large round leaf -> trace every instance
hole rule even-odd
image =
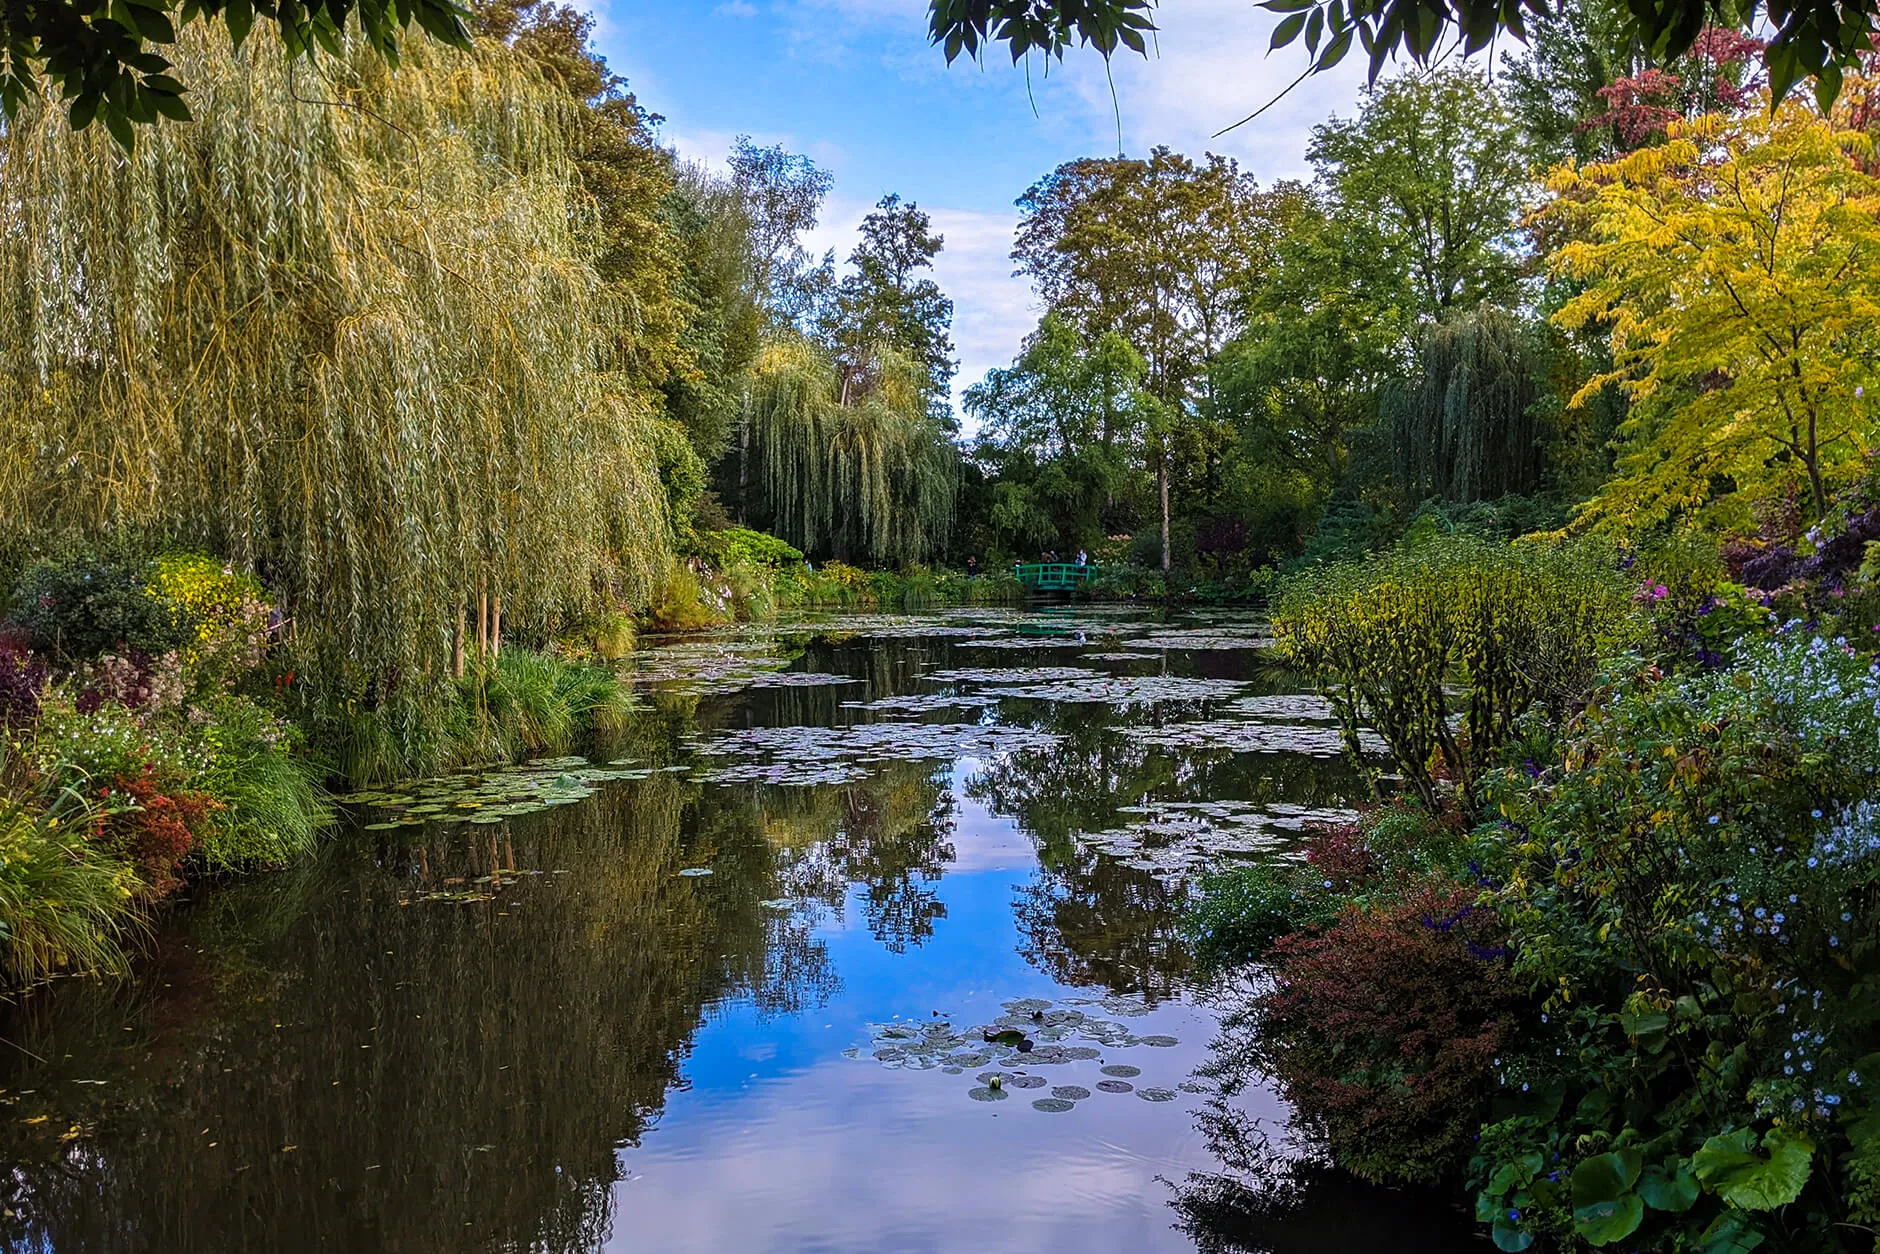
[[[1644,1203],[1636,1193],[1626,1193],[1616,1199],[1576,1207],[1574,1211],[1575,1231],[1591,1245],[1601,1246],[1622,1240],[1632,1234],[1641,1225],[1645,1212]]]
[[[1575,1168],[1571,1180],[1572,1199],[1576,1209],[1617,1200],[1630,1191],[1640,1175],[1643,1157],[1636,1150],[1620,1149],[1586,1159]]]
[[[1762,1148],[1768,1152],[1767,1158],[1757,1152],[1755,1130],[1747,1128],[1711,1137],[1691,1160],[1697,1177],[1728,1204],[1743,1210],[1769,1210],[1793,1202],[1800,1194],[1810,1175],[1814,1145],[1806,1135],[1777,1126],[1763,1138]]]
[[[1696,1177],[1688,1167],[1680,1166],[1674,1171],[1655,1165],[1645,1169],[1638,1182],[1637,1191],[1646,1205],[1654,1209],[1675,1212],[1687,1211],[1695,1204],[1700,1192]]]

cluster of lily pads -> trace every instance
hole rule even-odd
[[[1233,753],[1291,753],[1320,758],[1337,758],[1345,751],[1340,729],[1332,726],[1285,722],[1206,720],[1161,725],[1119,725],[1110,730],[1147,746],[1178,750],[1209,750]],[[1360,731],[1360,750],[1367,754],[1382,754],[1387,750],[1382,738],[1369,731]]]
[[[776,640],[766,635],[743,638],[696,639],[644,649],[634,654],[634,681],[668,693],[705,696],[733,693],[751,687],[762,678],[786,670],[791,660],[779,653]]]
[[[1043,700],[1064,703],[1103,704],[1122,707],[1225,698],[1240,693],[1246,685],[1239,681],[1166,675],[1118,676],[1092,674],[1077,678],[1000,686],[989,690],[998,697]]]
[[[1224,800],[1205,802],[1167,802],[1120,808],[1119,813],[1140,817],[1116,829],[1077,834],[1078,843],[1114,858],[1121,864],[1143,870],[1172,885],[1186,884],[1218,868],[1222,860],[1288,856],[1297,843],[1298,834],[1310,825],[1353,822],[1358,812],[1333,808],[1313,808],[1291,803]]]
[[[1037,667],[959,667],[928,672],[921,677],[929,681],[985,685],[1003,685],[1078,680],[1097,677],[1100,673],[1093,668],[1073,666],[1041,666]]]
[[[1004,1101],[1015,1092],[1045,1089],[1052,1082],[1034,1069],[1088,1062],[1102,1063],[1095,1090],[1108,1094],[1133,1093],[1150,1102],[1174,1101],[1177,1092],[1167,1087],[1134,1085],[1142,1070],[1131,1064],[1105,1062],[1106,1052],[1142,1047],[1163,1048],[1179,1044],[1176,1037],[1159,1033],[1138,1035],[1127,1025],[1083,1008],[1095,1007],[1123,1019],[1149,1014],[1149,1008],[1138,999],[1115,995],[1102,998],[1018,999],[1002,1003],[1003,1014],[990,1022],[956,1031],[949,1019],[937,1013],[931,1021],[899,1021],[869,1024],[870,1045],[844,1050],[845,1058],[872,1060],[891,1070],[937,1070],[953,1076],[978,1069],[967,1097],[982,1102]],[[1092,1095],[1091,1089],[1078,1084],[1058,1084],[1030,1104],[1044,1113],[1064,1113]]]
[[[879,722],[843,727],[796,726],[743,728],[725,732],[708,741],[692,743],[700,757],[741,759],[702,772],[697,778],[708,783],[763,783],[798,786],[853,782],[865,776],[867,766],[894,761],[989,757],[1017,751],[1050,749],[1059,743],[1059,736],[1038,729],[993,724]]]
[[[1308,693],[1279,693],[1244,697],[1230,704],[1227,709],[1246,718],[1265,721],[1318,722],[1336,722],[1336,716],[1330,702],[1322,696]]]
[[[846,701],[841,703],[843,708],[866,710],[874,712],[920,714],[956,709],[982,708],[996,705],[999,698],[996,694],[972,695],[968,694],[938,693],[934,694],[903,694],[879,698],[869,701]]]
[[[601,767],[580,756],[538,760],[498,771],[462,773],[411,782],[394,790],[368,790],[339,797],[340,803],[361,807],[366,813],[365,830],[376,831],[433,824],[490,824],[587,799],[602,783],[645,779],[659,769],[622,759]]]

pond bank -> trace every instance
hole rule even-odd
[[[936,1249],[1233,1250],[1232,1224],[1301,1241],[1354,1223],[1322,1185],[1236,1204],[1247,1166],[1221,1154],[1256,1116],[1284,1125],[1271,1097],[1220,1098],[1203,1073],[1218,1029],[1181,925],[1198,859],[1285,855],[1301,815],[1348,803],[1354,780],[1341,760],[1284,745],[1240,755],[1166,733],[1246,716],[1230,706],[1275,690],[1252,622],[1157,623],[1114,612],[1041,617],[1003,610],[985,616],[857,617],[775,641],[745,635],[646,650],[648,707],[579,763],[544,763],[536,797],[503,776],[455,823],[416,810],[474,800],[464,782],[423,801],[410,789],[348,808],[343,837],[291,871],[219,889],[173,913],[135,984],[58,984],[6,1014],[5,1036],[23,1048],[0,1062],[10,1161],[20,1162],[7,1237],[61,1251],[103,1248],[131,1214],[148,1249],[611,1248],[722,1249],[731,1231],[767,1249],[873,1250],[902,1239]],[[896,1025],[942,1023],[959,1040],[910,1055]],[[970,1040],[1009,1016],[1031,1049]],[[1439,1207],[1418,1222],[1449,1234],[1467,1218]],[[1379,1211],[1375,1241],[1421,1202],[1386,1192],[1411,1210]]]

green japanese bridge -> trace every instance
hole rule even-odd
[[[1073,592],[1084,588],[1095,576],[1095,567],[1074,563],[1033,563],[1018,565],[1015,572],[1018,579],[1030,592]]]

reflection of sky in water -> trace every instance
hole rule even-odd
[[[845,1060],[842,1049],[868,1043],[868,1023],[948,1015],[958,1030],[996,1018],[1012,998],[1100,995],[1105,989],[1064,989],[1021,958],[1012,905],[1015,892],[1038,874],[1032,847],[1010,818],[994,815],[957,792],[956,862],[935,888],[947,912],[927,942],[895,955],[855,922],[863,913],[858,893],[848,904],[846,923],[826,917],[819,931],[842,985],[828,1005],[800,1016],[764,1018],[747,1002],[717,1007],[698,1035],[683,1069],[687,1087],[670,1094],[657,1126],[621,1158],[628,1179],[615,1187],[615,1224],[608,1250],[897,1251],[1189,1250],[1193,1244],[1172,1229],[1166,1184],[1212,1162],[1189,1112],[1200,1100],[1188,1094],[1166,1104],[1097,1091],[1066,1114],[1035,1112],[1029,1103],[1051,1089],[1015,1090],[1001,1103],[972,1102],[973,1074],[887,1069],[871,1059]],[[1213,1020],[1193,1006],[1171,1003],[1126,1023],[1137,1034],[1175,1035],[1180,1045],[1106,1050],[1100,1060],[1028,1068],[1050,1082],[1094,1088],[1104,1062],[1126,1062],[1143,1069],[1132,1083],[1175,1088],[1205,1057]]]
[[[1096,1090],[1065,1114],[1031,1109],[1058,1084],[1096,1089],[1105,1060],[1142,1068],[1132,1084],[1174,1089],[1206,1058],[1216,1030],[1208,1011],[1176,999],[1123,1023],[1131,1034],[1174,1036],[1176,1046],[1107,1048],[1097,1060],[1025,1067],[1048,1082],[991,1104],[969,1099],[977,1071],[895,1070],[841,1053],[870,1044],[868,1024],[946,1016],[958,1033],[998,1018],[1006,1001],[1183,988],[1197,973],[1175,927],[1181,888],[1091,848],[1092,835],[1137,822],[1144,800],[1344,805],[1356,780],[1344,763],[1291,753],[1233,755],[1199,743],[1150,748],[1126,729],[1226,715],[1197,701],[1156,711],[1023,700],[961,715],[1049,732],[1048,742],[1001,759],[980,738],[955,746],[952,770],[903,746],[840,787],[718,787],[693,780],[683,741],[753,727],[829,727],[877,717],[840,701],[934,691],[924,674],[961,664],[1019,666],[1040,658],[912,638],[808,646],[791,666],[867,677],[865,686],[779,687],[648,709],[620,750],[667,769],[495,828],[425,825],[346,832],[302,868],[221,887],[167,919],[158,958],[135,988],[67,980],[0,1016],[0,1036],[33,1052],[1,1051],[0,1156],[0,1247],[69,1251],[461,1254],[466,1251],[1083,1251],[1193,1251],[1174,1223],[1171,1182],[1218,1168],[1191,1115],[1204,1099],[1186,1092],[1166,1104]],[[1297,1254],[1358,1246],[1401,1254],[1399,1222],[1336,1191],[1297,1208],[1309,1224],[1300,1238],[1234,1247]],[[1215,649],[1125,666],[1245,682],[1249,694],[1290,691],[1242,651]],[[525,873],[488,900],[460,903],[462,889],[506,867]],[[68,1149],[57,1131],[83,1122],[84,1137]],[[768,904],[791,891],[804,897],[790,913]],[[1270,1098],[1253,1095],[1252,1113],[1278,1115]]]

